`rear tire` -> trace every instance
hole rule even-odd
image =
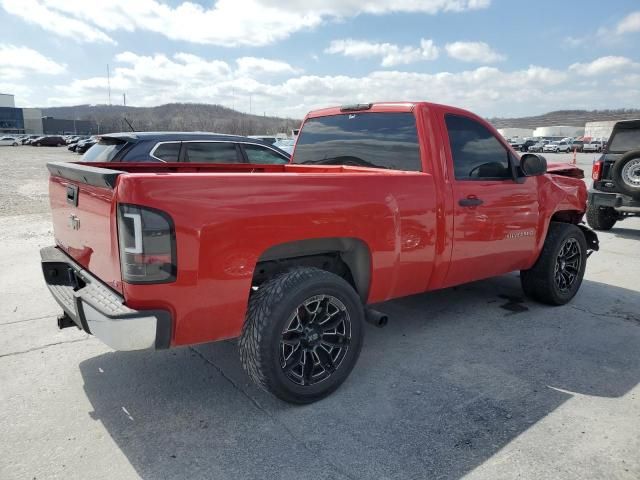
[[[241,361],[245,370],[257,385],[284,401],[299,404],[312,403],[325,397],[337,389],[346,379],[356,363],[362,346],[364,314],[361,300],[351,285],[337,275],[315,268],[296,268],[267,281],[250,297],[247,317],[239,343]]]
[[[602,231],[606,231],[611,230],[618,220],[617,214],[613,208],[609,207],[598,207],[598,206],[589,204],[586,213],[586,217],[588,225],[595,230]]]
[[[586,265],[587,255],[587,246],[584,234],[576,225],[564,223],[551,222],[547,236],[541,253],[537,261],[531,269],[521,271],[521,284],[525,294],[530,298],[549,305],[563,305],[569,302],[576,294],[582,282]]]

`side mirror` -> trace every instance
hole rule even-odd
[[[539,176],[545,174],[547,170],[547,163],[546,159],[542,155],[538,155],[533,153],[527,153],[522,156],[520,162],[520,169],[523,175],[527,177],[534,176]]]

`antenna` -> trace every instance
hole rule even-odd
[[[111,105],[111,97],[110,78],[110,73],[109,64],[107,64],[107,69],[108,87],[108,104]]]
[[[133,126],[126,117],[123,117],[124,120],[127,124],[131,130],[131,131],[135,132],[135,130]]]

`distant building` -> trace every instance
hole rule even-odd
[[[16,108],[15,107],[15,102],[14,95],[10,94],[6,94],[0,93],[0,107]]]
[[[543,127],[539,127],[534,130],[533,136],[538,137],[580,137],[584,135],[585,129],[584,127],[568,126],[547,126]]]
[[[25,134],[43,134],[42,113],[40,109],[32,108],[22,108],[23,120],[23,126]]]
[[[608,139],[612,131],[616,121],[597,121],[595,122],[587,122],[585,125],[585,136],[592,138],[603,138]]]
[[[513,138],[522,138],[529,137],[533,136],[533,129],[521,128],[497,128],[498,132],[506,139]]]
[[[49,134],[53,135],[57,134],[61,135],[68,134],[91,135],[97,133],[97,125],[95,122],[86,120],[80,120],[58,119],[51,117],[42,117],[43,134]]]

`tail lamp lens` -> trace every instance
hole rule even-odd
[[[595,180],[600,180],[601,178],[602,172],[602,168],[603,164],[602,161],[597,161],[593,163],[592,168],[592,179]]]
[[[165,213],[151,208],[124,204],[119,204],[118,209],[118,232],[121,268],[123,280],[128,283],[163,283],[175,281],[177,269],[175,239],[175,230],[171,218]]]

